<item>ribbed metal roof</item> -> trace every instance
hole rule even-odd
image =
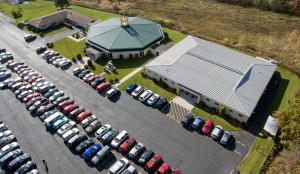
[[[145,66],[146,68],[196,92],[202,95],[215,100],[221,105],[223,105],[228,108],[233,109],[247,116],[250,116],[255,108],[263,92],[276,69],[277,65],[263,59],[250,56],[217,44],[191,36],[187,36],[187,37]]]
[[[112,52],[115,51],[141,50],[151,46],[164,38],[163,32],[160,25],[154,22],[146,20],[142,18],[138,17],[128,17],[128,26],[121,26],[120,18],[112,18],[102,22],[98,24],[92,25],[89,29],[87,37],[88,42],[90,42],[104,49]]]

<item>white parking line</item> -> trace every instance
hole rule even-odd
[[[240,155],[241,155],[241,153],[235,150],[234,151],[234,152]]]
[[[246,145],[242,143],[239,141],[236,142],[238,143],[245,147]]]

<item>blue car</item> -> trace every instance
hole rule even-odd
[[[197,116],[194,121],[192,125],[192,127],[194,130],[198,130],[202,124],[203,123],[205,122],[204,118],[203,118],[199,116]]]
[[[101,145],[100,144],[96,144],[90,147],[86,150],[85,151],[83,154],[83,158],[86,160],[88,160],[92,158],[101,148]]]
[[[131,84],[127,86],[126,91],[127,93],[131,94],[132,92],[138,85],[136,82],[135,82],[131,83]]]
[[[52,88],[54,89],[50,89],[46,94],[45,92],[44,97],[48,98],[56,92],[59,90],[56,88]]]

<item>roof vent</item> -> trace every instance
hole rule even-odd
[[[120,20],[121,23],[121,27],[127,27],[129,25],[128,18],[129,17],[121,17]]]

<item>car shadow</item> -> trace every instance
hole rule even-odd
[[[117,160],[116,156],[112,155],[110,157],[103,161],[102,162],[100,165],[96,166],[95,165],[96,171],[97,169],[100,173],[101,172],[105,170],[108,170]]]
[[[46,128],[46,131],[50,133],[52,135],[54,135],[57,131],[57,130],[50,128]]]
[[[234,151],[236,147],[236,144],[235,137],[232,137],[228,146],[226,147],[224,147],[231,151]]]

